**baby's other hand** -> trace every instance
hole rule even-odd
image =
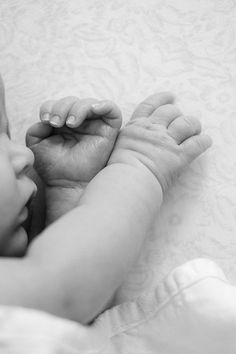
[[[129,164],[141,168],[146,168],[156,177],[160,184],[164,192],[180,174],[184,168],[196,158],[210,147],[212,142],[210,137],[201,133],[201,125],[198,119],[191,117],[182,115],[181,111],[173,104],[174,97],[169,93],[164,92],[150,96],[138,106],[127,125],[122,129],[117,140],[115,148],[109,160],[108,164],[119,163]]]
[[[40,113],[41,122],[39,122],[30,127],[27,133],[26,140],[27,146],[31,148],[35,156],[35,168],[44,181],[46,185],[56,187],[68,187],[73,186],[78,183],[80,184],[87,183],[106,165],[111,153],[121,126],[122,119],[120,109],[111,101],[100,101],[91,98],[83,99],[79,99],[75,97],[67,97],[58,101],[47,101],[41,106]]]

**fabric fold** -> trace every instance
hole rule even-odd
[[[236,292],[234,287],[229,284],[223,272],[213,261],[205,259],[195,259],[175,268],[153,291],[139,297],[134,301],[121,304],[106,311],[97,318],[91,326],[85,326],[38,311],[28,309],[0,306],[0,353],[23,354],[29,353],[40,354],[150,354],[220,354],[224,353],[231,354],[236,354],[235,334],[236,330]]]

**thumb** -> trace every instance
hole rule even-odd
[[[54,128],[47,124],[43,124],[42,122],[37,122],[29,128],[26,134],[26,143],[27,147],[31,147],[33,145],[37,144],[43,140],[50,136]]]

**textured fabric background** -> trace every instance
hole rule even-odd
[[[231,281],[236,282],[236,74],[236,0],[54,0],[0,0],[0,69],[6,85],[8,113],[11,119],[13,138],[23,142],[26,128],[37,119],[40,103],[47,99],[73,95],[111,99],[120,105],[126,122],[137,103],[155,91],[170,90],[177,95],[177,104],[187,114],[199,116],[206,132],[212,136],[214,145],[211,150],[191,165],[169,192],[152,233],[146,243],[139,261],[120,290],[117,297],[118,302],[131,299],[151,288],[175,266],[195,257],[208,257],[216,261],[223,269]]]

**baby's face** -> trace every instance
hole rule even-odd
[[[32,167],[34,159],[32,152],[27,148],[11,141],[5,133],[0,134],[0,255],[4,255],[8,256],[15,255],[19,255],[23,254],[27,247],[28,239],[26,232],[22,226],[28,215],[28,210],[27,206],[34,195],[36,191],[36,186],[25,174],[28,168]]]
[[[25,174],[27,169],[32,166],[34,159],[32,152],[27,148],[12,142],[6,134],[0,134],[0,255],[4,255],[8,256],[15,255],[20,255],[24,253],[27,247],[28,239],[26,232],[22,226],[28,215],[28,210],[27,206],[34,195],[36,191],[36,185]]]
[[[0,256],[12,256],[21,255],[25,252],[28,242],[28,238],[26,233],[22,226],[28,215],[27,205],[36,191],[36,185],[25,174],[27,169],[33,166],[34,158],[33,153],[29,149],[10,140],[8,133],[8,124],[5,112],[3,90],[3,84],[0,77]],[[2,111],[5,115],[1,115]]]

